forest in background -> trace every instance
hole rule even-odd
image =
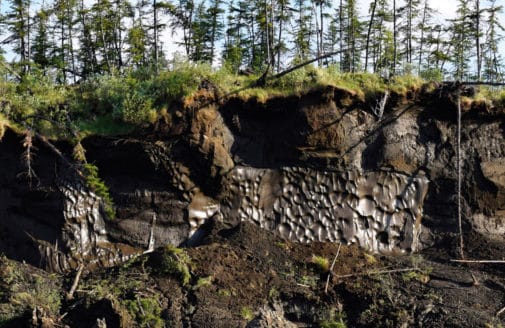
[[[454,0],[456,15],[454,19],[443,21],[425,0],[372,0],[366,17],[359,16],[357,0],[176,0],[172,1],[154,0],[58,0],[36,3],[32,0],[0,0],[1,15],[0,20],[0,45],[13,50],[16,59],[7,75],[35,73],[50,77],[55,83],[68,84],[97,75],[125,73],[140,69],[155,71],[169,67],[172,59],[165,56],[162,34],[177,33],[182,51],[181,57],[192,62],[204,62],[224,67],[236,74],[240,69],[253,72],[279,72],[288,67],[325,54],[339,52],[334,55],[317,61],[317,67],[337,66],[340,72],[371,72],[386,77],[401,74],[414,74],[430,80],[439,79],[503,82],[503,58],[499,52],[505,29],[499,19],[504,7],[496,0]]]

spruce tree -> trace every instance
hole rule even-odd
[[[490,4],[488,11],[488,16],[486,21],[487,29],[485,36],[485,45],[482,52],[483,62],[483,77],[486,81],[493,82],[504,82],[503,62],[503,58],[500,54],[499,49],[499,45],[505,38],[503,34],[505,31],[505,27],[499,22],[498,15],[503,13],[503,5],[496,6],[496,0],[489,0]]]
[[[452,55],[451,60],[454,67],[453,72],[454,78],[458,80],[468,80],[470,76],[469,77],[470,60],[472,48],[472,42],[473,40],[468,37],[474,35],[474,28],[472,22],[469,18],[471,17],[471,10],[466,0],[458,0],[457,17],[452,22],[451,28],[452,32],[450,44],[451,44]]]
[[[7,28],[8,34],[7,38],[3,40],[4,43],[11,44],[14,52],[19,56],[19,63],[21,67],[21,75],[26,74],[30,68],[30,10],[31,0],[11,0],[10,6],[6,14],[4,22]]]
[[[36,66],[43,71],[44,76],[48,69],[53,63],[51,53],[54,46],[49,38],[48,24],[50,16],[50,12],[46,8],[42,8],[36,12],[34,19],[35,29],[35,37],[32,44],[32,51],[33,61]]]

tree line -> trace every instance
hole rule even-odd
[[[21,77],[35,70],[54,77],[55,81],[62,84],[72,83],[99,74],[109,74],[141,69],[156,70],[167,65],[171,58],[166,58],[166,46],[163,42],[162,33],[176,33],[184,56],[192,62],[219,63],[234,72],[245,69],[255,72],[279,72],[287,67],[340,50],[335,56],[321,58],[316,62],[318,66],[338,65],[341,72],[373,72],[387,77],[399,74],[417,74],[430,79],[448,77],[464,81],[480,81],[501,82],[504,78],[503,58],[499,51],[505,29],[499,18],[504,8],[495,0],[455,0],[456,18],[442,22],[428,0],[371,0],[367,16],[360,16],[357,0],[98,0],[92,2],[81,0],[55,0],[35,5],[32,0],[0,0],[0,46],[11,48],[17,59],[11,64]],[[6,62],[0,55],[0,62]]]

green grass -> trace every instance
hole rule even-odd
[[[197,281],[193,289],[197,290],[198,289],[208,287],[212,285],[213,278],[212,276],[209,276],[205,277],[200,277]]]
[[[160,269],[161,273],[174,276],[178,279],[182,286],[187,286],[189,283],[191,278],[190,267],[191,261],[189,257],[184,249],[178,248],[167,244],[163,253],[162,262]]]
[[[397,76],[387,81],[377,75],[369,73],[341,73],[336,65],[319,69],[311,64],[276,79],[268,78],[265,87],[254,86],[261,73],[252,74],[247,76],[234,73],[225,67],[216,70],[207,64],[196,64],[181,60],[171,63],[171,68],[157,72],[142,69],[91,78],[75,86],[67,86],[57,85],[41,73],[35,71],[26,76],[22,83],[7,81],[0,76],[0,97],[2,101],[0,112],[4,117],[0,121],[0,137],[4,120],[10,121],[10,126],[22,126],[21,122],[28,123],[37,132],[49,137],[60,138],[73,138],[67,131],[69,126],[77,126],[81,136],[92,135],[123,135],[153,123],[160,117],[168,117],[176,110],[183,110],[185,106],[198,105],[201,98],[217,96],[221,99],[228,97],[238,97],[245,101],[253,99],[262,104],[272,98],[303,94],[314,89],[331,86],[349,91],[353,95],[353,100],[369,103],[373,103],[387,90],[401,97],[406,95],[411,91],[417,91],[427,81],[413,75]],[[473,100],[491,106],[505,107],[505,90],[498,88],[480,88]],[[427,79],[436,80],[435,74],[424,74]],[[206,91],[199,88],[206,85],[215,87]]]
[[[253,312],[249,307],[245,306],[241,308],[240,314],[242,318],[248,321],[252,320],[254,318],[254,314]]]
[[[56,275],[50,275],[32,268],[27,265],[16,262],[8,259],[0,254],[0,324],[8,321],[20,316],[37,308],[45,312],[47,316],[54,318],[58,315],[60,309],[62,296],[61,293],[61,283]]]
[[[311,261],[317,268],[321,273],[324,273],[329,271],[329,260],[326,258],[320,256],[314,255],[313,255],[311,259]]]
[[[136,127],[132,124],[130,124],[113,119],[111,115],[106,115],[104,116],[97,116],[93,119],[78,121],[76,124],[80,131],[82,136],[93,135],[111,136],[124,135],[128,134],[134,131]]]

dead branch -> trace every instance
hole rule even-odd
[[[481,263],[488,264],[490,263],[501,264],[505,263],[505,260],[467,260],[463,259],[459,260],[452,259],[449,261],[459,263]]]
[[[25,133],[25,136],[23,142],[23,147],[26,149],[23,153],[22,157],[24,161],[26,169],[26,172],[21,174],[24,175],[28,178],[30,190],[32,187],[32,183],[33,179],[39,180],[32,166],[34,155],[33,150],[37,150],[36,149],[33,144],[33,132],[31,128],[28,128]]]
[[[71,300],[73,299],[73,295],[75,292],[78,286],[79,281],[84,268],[84,264],[80,263],[75,278],[70,290],[67,294],[66,297],[67,300]]]
[[[363,276],[378,275],[391,273],[406,272],[417,271],[421,271],[421,269],[417,268],[403,268],[401,269],[383,270],[366,272],[353,274],[343,275],[335,276],[338,278],[348,278],[352,277]]]
[[[384,93],[383,97],[381,98],[382,99],[377,101],[377,105],[376,106],[372,108],[373,113],[377,116],[379,120],[382,118],[384,111],[389,95],[389,91],[387,89]]]
[[[41,141],[49,148],[68,165],[71,166],[71,164],[65,157],[59,149],[55,146],[45,137],[37,133],[35,133],[35,136]]]
[[[451,81],[443,81],[442,84],[449,84],[454,85],[452,84],[467,85],[480,85],[499,86],[505,86],[505,82],[497,82],[479,81],[470,82]]]
[[[342,244],[340,242],[339,244],[336,255],[335,256],[332,263],[328,273],[325,288],[325,294],[327,294],[327,292],[329,284],[330,278],[333,274],[333,270],[337,259],[339,255],[341,247]]]
[[[11,66],[3,61],[0,61],[0,65],[1,65],[20,82],[22,81],[22,77],[16,72],[14,70]]]
[[[499,310],[496,314],[496,318],[497,317],[503,313],[504,311],[505,313],[505,307],[503,307],[503,308]]]
[[[274,75],[270,77],[268,77],[264,74],[256,81],[255,86],[263,86],[266,82],[266,80],[270,80],[277,79],[294,71],[310,64],[319,60],[334,56],[338,54],[350,51],[350,49],[340,49],[340,50],[328,53],[306,61],[285,70]]]

